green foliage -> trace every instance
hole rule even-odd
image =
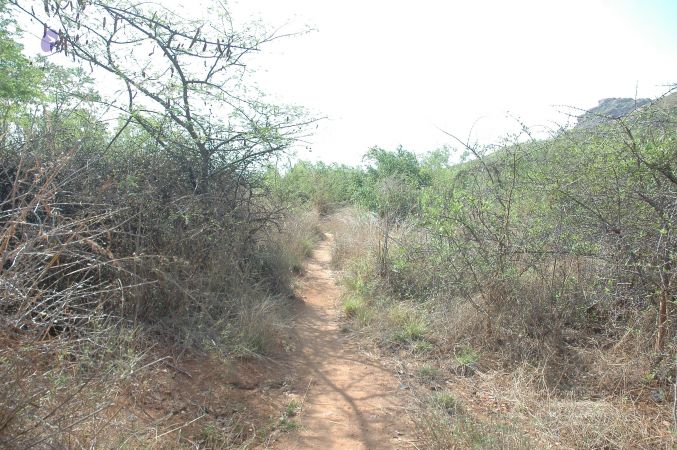
[[[403,217],[415,210],[418,202],[418,190],[431,182],[434,171],[447,166],[448,160],[448,149],[443,149],[429,153],[424,162],[420,162],[415,154],[399,146],[394,152],[374,147],[364,155],[363,160],[366,165],[365,169],[340,165],[299,161],[283,173],[272,167],[267,170],[265,178],[269,187],[282,201],[310,205],[323,214],[341,205],[358,204],[382,215],[390,215],[394,217]]]
[[[473,366],[477,364],[481,355],[476,350],[471,347],[464,347],[456,354],[454,358],[457,364],[464,366]]]
[[[369,178],[374,182],[392,177],[396,177],[405,180],[410,184],[418,188],[425,186],[429,183],[429,176],[422,172],[422,168],[416,155],[400,146],[394,151],[389,151],[376,146],[372,148],[363,156],[363,161],[367,163],[367,168],[366,172]],[[440,161],[444,156],[440,153],[435,157],[431,157],[434,161],[436,157]]]
[[[535,140],[526,131],[499,146],[466,148],[471,158],[459,164],[449,164],[449,149],[443,148],[419,158],[402,148],[392,152],[375,147],[364,156],[363,181],[353,201],[378,215],[378,240],[359,264],[372,264],[372,270],[347,280],[350,290],[355,282],[396,305],[404,298],[423,311],[441,308],[441,314],[453,315],[459,309],[468,320],[445,332],[462,338],[461,345],[479,348],[489,343],[505,348],[505,358],[511,362],[542,358],[565,347],[564,332],[605,332],[619,339],[638,317],[651,311],[658,316],[655,330],[646,325],[642,336],[654,335],[656,348],[665,348],[676,330],[669,325],[667,308],[675,299],[675,225],[677,221],[676,130],[677,96],[676,92],[620,118],[589,127],[564,130],[548,139]],[[414,318],[405,319],[401,308],[387,314],[390,337],[400,342],[416,342],[436,325]],[[477,352],[457,354],[461,366],[476,364]],[[370,304],[369,309],[389,308]]]
[[[281,431],[286,432],[294,431],[299,429],[301,425],[297,422],[291,419],[284,417],[279,420],[278,426]]]
[[[352,318],[358,317],[365,307],[364,299],[358,297],[350,296],[343,300],[343,309],[345,314],[347,318],[351,319]]]
[[[277,425],[280,430],[284,432],[288,432],[300,429],[300,424],[293,419],[299,412],[301,408],[301,404],[297,400],[293,399],[288,403],[283,412],[279,420]]]
[[[284,414],[288,417],[292,417],[296,416],[301,407],[301,405],[297,400],[293,399],[287,405],[285,409]]]
[[[155,352],[179,355],[189,348],[213,351],[219,355],[250,357],[269,351],[285,321],[292,285],[292,270],[298,267],[319,235],[313,217],[289,216],[289,209],[271,201],[260,170],[295,139],[291,136],[303,129],[293,122],[302,114],[295,108],[279,108],[250,98],[234,107],[235,97],[224,98],[220,83],[193,83],[182,92],[175,67],[170,71],[165,60],[143,60],[148,50],[139,51],[141,40],[157,38],[153,45],[165,44],[177,35],[175,27],[192,26],[190,37],[210,27],[182,21],[165,22],[170,9],[158,6],[161,17],[148,12],[149,4],[135,4],[121,9],[102,3],[87,2],[87,14],[80,14],[85,2],[68,7],[51,4],[51,23],[61,20],[72,30],[98,30],[69,48],[76,58],[90,58],[94,68],[124,79],[130,95],[101,98],[83,67],[64,68],[39,59],[34,63],[22,55],[11,19],[0,22],[0,290],[2,323],[13,323],[22,336],[4,346],[0,360],[11,362],[0,384],[0,407],[11,405],[0,439],[0,447],[66,447],[75,440],[88,447],[97,446],[97,433],[82,432],[112,425],[104,420],[117,395],[133,383],[141,393],[146,388],[130,377],[138,371],[146,384],[145,369],[166,361]],[[126,27],[126,33],[142,32],[139,40],[121,38],[121,14],[139,25]],[[0,1],[0,9],[30,14],[30,4]],[[207,96],[214,108],[239,110],[216,117],[200,102]],[[229,95],[244,87],[240,78],[228,73]],[[253,37],[219,28],[219,47],[227,35],[253,41]],[[178,61],[185,61],[186,46],[167,45],[164,50],[182,53]],[[220,51],[221,75],[232,56]],[[191,79],[205,65],[197,64],[184,74]],[[179,107],[177,92],[190,97]],[[109,27],[99,25],[110,9]],[[127,341],[113,339],[118,333],[130,337]],[[111,114],[119,112],[116,123],[111,127]],[[202,56],[215,57],[211,48]],[[159,70],[155,78],[144,72]],[[35,370],[36,365],[57,371]]]
[[[433,344],[428,341],[422,340],[420,340],[415,342],[413,347],[412,350],[415,354],[424,354],[428,352],[433,349]]]
[[[394,341],[407,344],[425,340],[425,336],[428,330],[427,324],[421,312],[410,306],[398,303],[393,305],[388,312],[388,319],[394,329],[394,333],[393,337]]]
[[[27,58],[22,53],[22,46],[15,41],[11,28],[15,26],[14,20],[4,18],[5,12],[5,2],[1,2],[0,7],[0,100],[25,102],[38,98],[42,90],[40,84],[43,78],[42,72]]]
[[[42,72],[33,66],[33,63],[23,56],[21,52],[21,46],[8,37],[5,33],[0,32],[0,99],[7,100],[27,101],[38,97],[41,91],[40,87],[40,83],[42,79]]]
[[[360,170],[346,166],[334,164],[328,165],[321,162],[315,163],[299,161],[288,170],[282,174],[274,167],[268,168],[265,177],[267,186],[284,202],[299,205],[309,205],[317,209],[322,215],[338,206],[348,204],[355,201],[364,181],[364,176]]]
[[[373,276],[373,271],[369,264],[369,261],[361,260],[351,261],[346,276],[342,279],[347,291],[352,292],[361,297],[365,297],[372,294],[372,287],[370,283]]]
[[[422,168],[415,154],[400,147],[393,151],[388,151],[378,147],[373,147],[364,155],[363,160],[367,165],[365,172],[366,179],[359,197],[359,203],[390,221],[399,219],[411,213],[416,209],[418,190],[429,183],[429,175]]]

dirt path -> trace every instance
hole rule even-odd
[[[339,312],[337,306],[339,291],[329,265],[331,254],[332,236],[328,235],[326,240],[320,243],[306,266],[306,271],[299,294],[304,302],[296,321],[295,334],[295,349],[292,354],[289,369],[294,378],[295,389],[302,397],[302,408],[296,419],[300,424],[300,429],[281,436],[273,446],[274,449],[394,449],[415,448],[413,428],[404,409],[405,397],[395,376],[379,363],[378,359],[362,354],[346,335],[339,330]]]

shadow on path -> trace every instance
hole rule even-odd
[[[300,430],[282,436],[273,447],[279,449],[360,449],[414,448],[410,443],[413,438],[412,425],[408,419],[403,404],[405,399],[393,374],[380,364],[378,360],[361,354],[355,345],[339,330],[336,304],[339,294],[330,266],[332,236],[328,235],[326,240],[319,244],[312,257],[307,263],[299,294],[303,301],[299,308],[294,335],[295,349],[288,362],[288,369],[295,381],[296,392],[306,396],[298,419],[301,425]]]

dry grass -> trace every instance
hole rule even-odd
[[[285,282],[289,287],[292,273],[298,274],[302,271],[304,260],[309,257],[317,242],[325,237],[319,227],[320,216],[316,210],[293,210],[288,212],[280,222],[279,227],[269,232],[263,245],[260,249],[264,258],[269,258],[271,264],[274,268],[277,278]]]
[[[328,231],[334,235],[334,244],[332,248],[332,265],[337,269],[345,269],[348,263],[367,257],[378,246],[379,232],[377,221],[373,214],[354,208],[344,208],[331,215],[324,221],[324,225]]]
[[[217,204],[209,211],[201,210],[191,231],[183,221],[176,228],[156,209],[133,205],[117,210],[103,203],[68,203],[62,198],[75,178],[70,175],[73,153],[47,164],[29,158],[3,167],[0,206],[0,366],[0,445],[4,448],[186,448],[190,447],[227,448],[247,447],[264,438],[257,427],[265,419],[255,416],[240,398],[242,409],[222,408],[240,396],[227,382],[220,388],[195,381],[207,370],[221,371],[244,358],[259,357],[278,347],[279,332],[287,327],[292,276],[319,237],[316,214],[297,215],[281,221],[281,229],[265,228],[252,239],[252,230],[202,217],[219,213]],[[210,351],[221,361],[207,368],[204,362],[188,370],[182,369],[182,355]],[[169,217],[176,212],[188,213],[204,206],[184,198],[162,209]],[[94,175],[79,171],[80,181]],[[256,409],[266,411],[266,405],[256,405]]]
[[[629,392],[622,396],[584,396],[573,394],[550,393],[545,387],[543,367],[538,368],[524,365],[509,373],[501,373],[495,372],[485,377],[479,384],[479,389],[484,389],[500,403],[506,405],[509,411],[535,430],[541,440],[555,446],[570,448],[673,448],[677,443],[677,437],[671,429],[671,408],[667,403],[657,404],[644,398],[631,398]]]
[[[420,404],[413,416],[418,428],[422,431],[421,446],[428,449],[515,449],[534,448],[529,439],[514,425],[500,421],[482,421],[466,413],[451,412],[446,408],[441,408],[433,399]]]
[[[619,449],[630,448],[653,449],[669,449],[677,445],[677,437],[671,428],[671,406],[666,402],[659,404],[643,399],[610,396],[602,398],[594,398],[550,393],[545,386],[543,368],[524,365],[510,372],[492,370],[468,376],[458,376],[451,369],[447,359],[428,359],[426,363],[410,358],[403,359],[399,356],[400,366],[408,368],[401,373],[415,400],[410,411],[421,432],[422,445],[426,448],[598,448]],[[436,377],[424,376],[434,372]]]
[[[29,336],[18,334],[3,334],[0,355],[3,370],[0,374],[0,443],[6,448],[61,448],[88,447],[110,433],[113,426],[112,417],[119,413],[118,401],[149,367],[146,353],[135,351],[130,341],[137,339],[132,329],[116,334],[110,332],[98,336],[90,335],[87,340],[76,341],[61,339],[36,341]]]
[[[359,306],[359,314],[346,314],[347,328],[354,331],[366,342],[396,360],[399,366],[408,367],[404,374],[417,401],[411,412],[422,433],[425,448],[674,448],[677,444],[677,434],[673,431],[670,387],[660,380],[670,379],[671,361],[656,359],[649,350],[655,337],[651,332],[655,318],[651,312],[623,313],[626,324],[609,321],[606,328],[592,334],[579,324],[574,308],[555,310],[549,307],[547,286],[527,277],[517,289],[521,300],[496,311],[491,335],[487,334],[485,310],[489,309],[482,296],[475,296],[471,302],[435,292],[428,296],[416,284],[433,276],[434,268],[418,262],[416,253],[405,255],[401,270],[385,279],[377,274],[375,254],[378,246],[378,226],[361,213],[345,209],[330,219],[329,228],[336,236],[335,265],[343,270],[344,298]],[[394,230],[394,239],[426,245],[424,236],[407,226]],[[559,270],[580,271],[579,283],[586,283],[587,269],[581,261],[561,261]],[[398,269],[398,244],[391,253],[393,266]],[[548,279],[559,275],[545,270]],[[407,300],[410,291],[417,295]]]

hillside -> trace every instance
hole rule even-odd
[[[211,2],[199,12],[169,3],[118,1],[0,0],[0,449],[328,449],[677,448],[677,124],[677,91],[658,99],[609,98],[582,115],[577,126],[537,140],[526,125],[496,146],[456,140],[424,154],[402,146],[364,148],[360,163],[353,166],[296,160],[293,151],[309,145],[321,119],[301,107],[279,103],[254,79],[267,49],[287,67],[297,52],[279,53],[286,38],[316,35],[234,18],[230,2]],[[343,16],[339,16],[340,46],[313,45],[352,71],[337,84],[321,78],[321,91],[333,85],[352,110],[375,117],[383,104],[400,115],[404,98],[422,100],[424,92],[366,69],[357,71],[334,51],[348,50],[353,61],[400,69],[406,49],[388,42],[389,53],[345,39]],[[397,137],[407,120],[382,128],[364,115],[344,122]],[[406,78],[421,72],[453,88],[445,72],[426,69],[397,72]],[[362,88],[366,80],[379,85],[370,95],[347,96],[349,83]],[[20,43],[26,38],[44,54],[31,58]],[[480,79],[486,100],[489,85],[473,72],[453,70]]]
[[[643,98],[639,99],[625,98],[606,98],[599,101],[598,105],[586,111],[583,115],[579,116],[577,123],[577,127],[584,128],[591,128],[610,120],[626,117],[634,111],[651,102],[651,99]]]
[[[450,164],[448,148],[419,157],[401,147],[391,151],[373,147],[365,156],[366,168],[355,168],[300,163],[282,176],[270,178],[275,191],[288,201],[330,213],[327,227],[335,236],[333,264],[343,272],[345,327],[369,349],[397,362],[417,404],[411,412],[426,448],[671,448],[677,442],[672,423],[673,358],[676,353],[675,257],[677,213],[676,140],[675,93],[628,112],[628,101],[601,102],[604,113],[628,116],[568,130],[546,140],[515,138],[500,148],[478,146],[467,149],[472,158],[462,164]]]

